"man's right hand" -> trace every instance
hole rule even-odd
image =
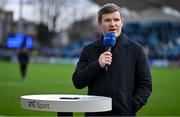
[[[101,67],[102,68],[104,68],[106,64],[107,65],[111,65],[112,60],[112,56],[111,52],[107,51],[103,53],[102,53],[99,58],[99,60],[98,60]]]

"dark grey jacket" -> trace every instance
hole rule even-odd
[[[101,39],[89,45],[85,46],[82,52],[78,63],[72,79],[75,87],[78,89],[81,89],[88,86],[88,95],[108,96],[112,98],[112,111],[101,113],[86,113],[86,115],[105,115],[109,116],[118,115],[135,115],[138,109],[145,105],[150,95],[152,90],[152,86],[151,75],[149,65],[142,46],[132,41],[127,39],[125,35],[122,34],[117,38],[115,46],[112,50],[112,62],[107,71],[101,68],[98,61],[100,54],[104,52],[105,48],[102,43],[103,39]]]

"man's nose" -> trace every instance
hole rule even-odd
[[[115,26],[115,22],[112,20],[111,19],[110,24],[111,26]]]

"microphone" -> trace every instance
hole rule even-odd
[[[114,32],[108,32],[104,35],[103,44],[106,48],[106,51],[112,52],[111,51],[114,46],[116,42],[116,38]],[[108,65],[105,65],[105,70],[109,69],[108,68]]]

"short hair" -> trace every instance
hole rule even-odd
[[[120,7],[113,3],[108,3],[106,4],[100,8],[98,12],[97,11],[98,17],[98,23],[101,23],[102,17],[103,14],[116,12],[117,10],[120,14],[122,22],[123,20],[123,15],[122,11]]]

